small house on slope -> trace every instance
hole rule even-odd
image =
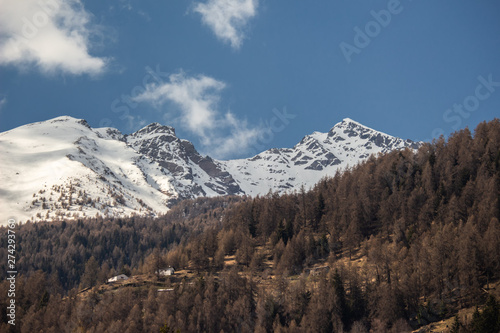
[[[173,267],[169,267],[169,268],[164,269],[160,269],[158,272],[154,272],[157,274],[161,276],[169,276],[174,275],[175,271]]]
[[[128,276],[124,274],[120,274],[120,275],[115,276],[107,280],[108,283],[110,283],[126,280],[130,278]]]

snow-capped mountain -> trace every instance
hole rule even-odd
[[[386,153],[396,149],[402,149],[406,148],[417,149],[420,143],[398,138],[376,131],[347,118],[337,124],[327,133],[316,132],[306,136],[296,145],[292,148],[270,149],[248,159],[231,160],[226,162],[227,169],[233,176],[244,192],[249,195],[265,194],[271,189],[275,191],[283,191],[297,189],[304,185],[306,189],[320,181],[323,177],[328,175],[333,176],[337,170],[342,170],[349,166],[353,166],[366,159],[373,154]]]
[[[168,182],[176,188],[177,195],[169,201],[204,196],[210,196],[240,194],[244,194],[233,178],[224,168],[223,162],[217,161],[207,156],[203,157],[196,150],[192,143],[186,140],[182,140],[176,137],[174,128],[154,123],[134,133],[124,137],[129,146],[146,159],[160,166],[161,173],[165,176],[170,176]]]
[[[32,217],[36,220],[46,219],[94,216],[98,213],[125,216],[134,213],[144,215],[167,211],[166,203],[171,196],[175,196],[175,189],[167,179],[161,182],[166,176],[160,177],[161,171],[145,159],[126,143],[122,134],[116,130],[108,128],[92,129],[85,121],[67,117],[59,117],[48,121],[26,125],[0,134],[0,153],[2,157],[0,180],[0,197],[2,209],[2,222],[12,216],[21,221]]]
[[[153,123],[130,135],[125,135],[112,128],[92,128],[83,120],[65,116],[46,121],[26,125],[0,134],[0,183],[1,225],[11,216],[20,221],[31,220],[48,220],[103,215],[125,217],[133,214],[154,216],[167,212],[171,206],[180,200],[205,196],[232,195],[264,195],[271,190],[281,192],[297,189],[303,185],[308,188],[327,175],[333,175],[337,170],[354,165],[374,154],[405,148],[418,148],[419,144],[412,141],[399,139],[366,127],[350,119],[345,119],[326,133],[313,132],[292,148],[274,149],[265,151],[251,158],[225,161],[220,161],[199,154],[191,143],[176,136],[174,128]]]

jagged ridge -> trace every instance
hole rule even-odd
[[[419,144],[410,140],[402,140],[366,127],[350,119],[345,119],[336,125],[327,133],[315,132],[306,136],[292,148],[270,149],[248,159],[221,161],[199,154],[191,142],[178,138],[173,127],[153,123],[130,135],[125,135],[113,128],[92,129],[85,120],[64,116],[42,122],[29,124],[0,134],[0,152],[4,158],[1,166],[0,187],[3,221],[13,216],[20,220],[33,220],[83,217],[96,215],[127,216],[134,214],[155,216],[165,212],[175,203],[188,198],[223,195],[263,195],[271,190],[281,192],[312,186],[326,175],[334,175],[336,171],[356,164],[374,154],[405,148],[418,148]]]

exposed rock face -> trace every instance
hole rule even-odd
[[[337,171],[356,164],[366,159],[372,154],[385,153],[398,149],[410,148],[415,150],[422,144],[413,141],[400,139],[374,130],[364,126],[350,119],[345,119],[337,124],[327,133],[316,132],[306,136],[293,148],[271,149],[248,159],[235,160],[226,162],[228,169],[245,193],[250,195],[265,194],[271,189],[275,191],[283,191],[298,189],[303,185],[307,188],[313,185],[325,176],[333,176]]]
[[[315,132],[306,136],[292,148],[270,149],[248,159],[221,161],[199,154],[191,142],[177,138],[174,128],[153,123],[130,135],[125,135],[113,128],[91,128],[86,121],[67,117],[59,117],[48,121],[26,125],[0,134],[0,153],[4,158],[0,178],[0,199],[6,221],[11,215],[20,219],[46,220],[100,215],[123,216],[134,214],[153,216],[166,212],[172,205],[181,200],[203,196],[234,195],[264,195],[270,191],[279,192],[298,190],[301,186],[310,187],[326,176],[333,176],[337,171],[356,164],[374,154],[405,148],[417,149],[420,144],[409,140],[403,140],[375,131],[347,118],[326,133]]]

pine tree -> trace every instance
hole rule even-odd
[[[334,290],[336,297],[336,301],[339,315],[344,327],[344,330],[349,330],[349,327],[351,324],[350,310],[347,303],[346,294],[342,279],[340,275],[336,269],[333,279],[333,284]]]
[[[479,328],[478,333],[496,333],[500,332],[500,306],[498,302],[493,295],[489,295],[488,299],[482,312],[479,319]]]
[[[93,256],[86,262],[85,266],[85,270],[84,273],[82,277],[82,287],[85,288],[90,287],[90,288],[95,286],[97,282],[97,277],[99,269],[99,266],[95,258]]]
[[[454,319],[454,321],[451,328],[450,333],[459,333],[460,331],[460,322],[457,314]]]

